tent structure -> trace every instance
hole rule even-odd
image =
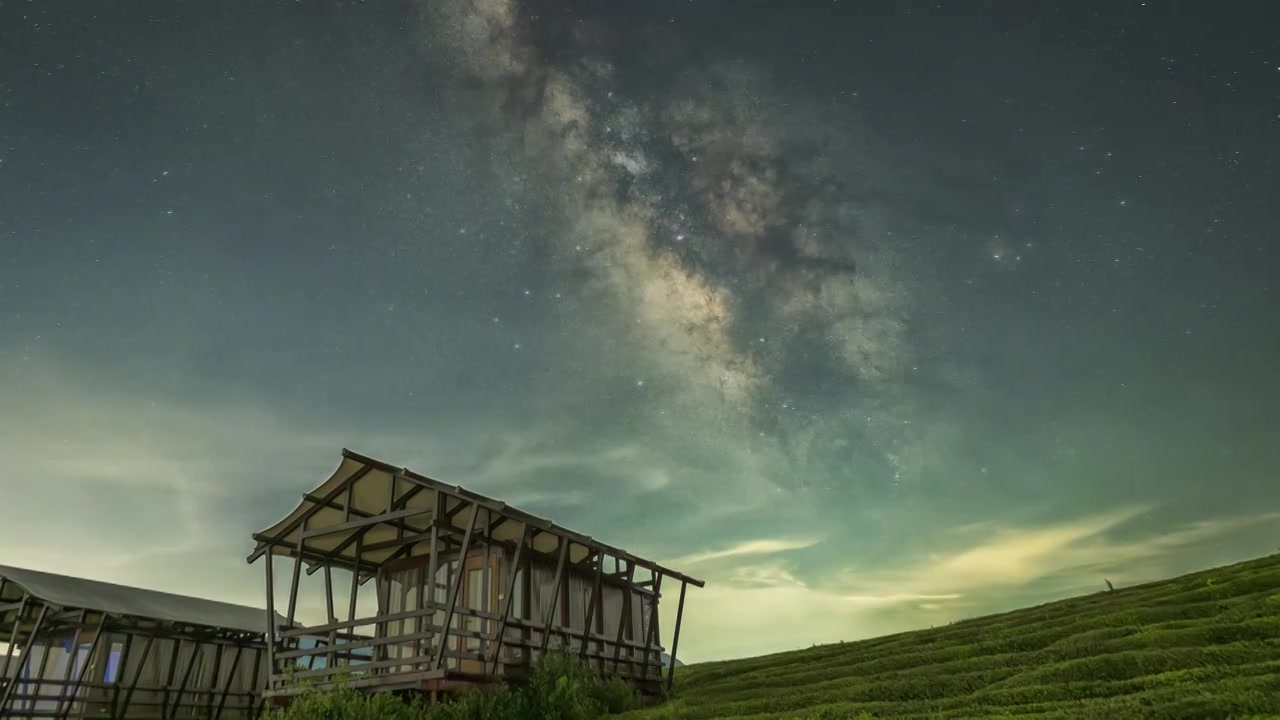
[[[0,644],[0,718],[218,718],[247,720],[259,716],[265,679],[266,619],[260,609],[16,567],[0,566]]]
[[[274,526],[255,534],[250,563],[265,557],[267,612],[284,607],[287,629],[269,649],[266,697],[284,698],[302,691],[301,680],[311,687],[324,687],[341,675],[348,686],[377,690],[444,692],[520,677],[535,658],[555,647],[574,654],[601,672],[621,675],[649,694],[659,692],[665,669],[669,685],[688,586],[703,587],[704,582],[480,494],[344,449],[339,467]],[[667,664],[657,609],[665,581],[680,584]],[[276,558],[282,559],[291,577],[286,601],[277,602]],[[304,604],[311,608],[312,624],[299,622]],[[323,588],[312,576],[322,572]]]

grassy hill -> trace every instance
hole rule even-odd
[[[920,631],[747,659],[691,665],[677,671],[675,697],[664,705],[627,714],[627,720],[738,718],[864,718],[1017,716],[1031,718],[1187,718],[1280,717],[1280,554],[1159,582],[1095,594]]]

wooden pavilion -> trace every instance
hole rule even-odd
[[[91,718],[210,718],[251,720],[260,714],[265,676],[265,625],[261,609],[25,569],[0,566],[0,659],[0,718],[56,718],[65,720]]]
[[[620,674],[647,695],[659,692],[665,670],[668,686],[674,665],[687,586],[703,587],[703,582],[475,492],[345,450],[339,467],[283,520],[253,536],[257,544],[247,561],[266,557],[267,617],[284,606],[287,629],[269,649],[266,696],[283,702],[308,686],[322,688],[340,680],[348,686],[376,690],[437,693],[519,679],[538,656],[554,647],[577,656],[602,673]],[[662,665],[663,644],[657,610],[665,581],[680,583],[668,667]],[[282,557],[291,576],[283,605],[277,603],[273,557]],[[308,625],[298,621],[307,602],[314,622]]]

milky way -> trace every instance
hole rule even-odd
[[[883,385],[909,371],[913,353],[905,330],[915,299],[911,275],[901,268],[883,215],[855,200],[833,168],[855,150],[846,143],[836,150],[816,108],[780,113],[773,100],[786,91],[743,64],[699,63],[662,85],[638,90],[592,24],[554,14],[536,15],[507,0],[439,3],[421,15],[422,34],[436,62],[451,69],[457,83],[486,97],[495,156],[529,168],[529,183],[545,189],[559,221],[551,246],[564,273],[580,271],[631,333],[633,349],[698,403],[749,418],[762,433],[814,433],[815,418],[796,412],[802,403],[810,413],[876,415],[876,427],[887,424],[882,395]],[[826,384],[825,398],[811,382],[816,376]],[[680,43],[689,39],[669,36],[663,42]]]

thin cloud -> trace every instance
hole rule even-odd
[[[693,554],[669,561],[676,565],[691,565],[744,556],[767,555],[808,548],[817,544],[820,540],[812,539],[760,539],[743,542],[722,549]]]
[[[958,596],[985,598],[1000,594],[1003,588],[1028,587],[1038,582],[1055,580],[1078,586],[1094,585],[1104,570],[1112,579],[1145,580],[1142,564],[1192,550],[1207,541],[1251,527],[1280,521],[1280,512],[1198,522],[1168,532],[1132,539],[1116,539],[1113,532],[1148,509],[1133,507],[1039,528],[993,527],[981,542],[950,554],[932,556],[891,572],[848,569],[830,584],[847,592],[878,596],[900,593],[924,596],[954,594]],[[972,526],[965,529],[972,534],[979,529]]]
[[[1280,513],[1268,513],[1193,523],[1172,531],[1122,541],[1110,535],[1146,508],[1137,507],[1087,516],[1040,529],[1003,526],[998,522],[970,524],[952,534],[975,538],[975,543],[952,553],[932,556],[899,566],[849,568],[808,581],[797,579],[792,569],[781,563],[739,566],[722,564],[705,573],[708,584],[686,611],[688,627],[697,627],[696,655],[688,659],[736,657],[913,629],[934,623],[1009,609],[1012,596],[1018,605],[1051,600],[1100,584],[1102,575],[1127,582],[1148,581],[1214,562],[1198,558],[1197,549],[1238,532],[1280,521]],[[754,553],[703,552],[706,557],[747,557]],[[765,542],[757,547],[767,550],[787,544]]]

